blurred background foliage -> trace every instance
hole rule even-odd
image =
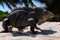
[[[34,0],[34,1],[38,2],[43,3],[47,6],[44,8],[54,13],[55,16],[52,18],[47,20],[50,21],[60,21],[60,0]],[[33,7],[33,6],[37,7],[38,6],[34,4],[33,1],[33,0],[0,0],[0,6],[1,4],[4,9],[4,3],[9,7],[7,8],[12,9],[12,7],[17,8],[16,4],[17,5],[18,4],[23,5],[23,3],[26,8],[30,6]],[[4,12],[0,11],[0,20],[2,20],[8,16],[9,15],[8,12]]]
[[[9,13],[8,12],[4,12],[0,10],[0,21],[4,20],[3,19],[8,17],[9,15]]]
[[[47,20],[47,21],[54,22],[60,22],[60,16],[58,15],[54,16],[54,17]]]

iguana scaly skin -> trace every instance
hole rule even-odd
[[[32,33],[35,33],[35,30],[34,29],[36,28],[36,29],[38,29],[38,30],[42,30],[36,26],[36,24],[39,24],[39,25],[46,21],[47,19],[50,18],[54,16],[54,14],[51,12],[47,10],[45,10],[41,8],[34,8],[34,9],[33,8],[22,8],[20,9],[20,8],[17,8],[11,11],[11,14],[8,16],[8,18],[7,18],[8,19],[3,21],[3,23],[5,23],[5,24],[3,24],[3,27],[5,29],[4,31],[8,31],[7,29],[8,29],[8,26],[11,25],[12,27],[18,28],[18,30],[23,30],[25,27],[31,26],[30,29],[32,31]],[[8,20],[8,22],[4,22]],[[9,25],[7,23],[9,23]],[[7,26],[6,25],[7,25]],[[6,26],[6,27],[5,26]]]

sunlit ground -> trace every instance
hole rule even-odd
[[[0,40],[60,40],[60,22],[46,22],[40,25],[36,25],[43,30],[42,32],[38,30],[37,29],[38,33],[34,34],[34,35],[28,32],[29,30],[29,28],[25,29],[25,32],[24,30],[25,33],[22,33],[18,32],[16,28],[13,28],[13,31],[15,32],[11,33],[0,33]],[[4,30],[3,29],[1,25],[2,25],[2,22],[0,22],[0,31]]]

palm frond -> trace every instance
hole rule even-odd
[[[5,2],[5,3],[8,7],[8,8],[12,9],[12,8],[9,3]]]

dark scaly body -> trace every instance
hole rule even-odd
[[[18,9],[16,11],[16,9],[12,11],[10,15],[9,14],[8,19],[10,23],[11,26],[12,24],[12,27],[15,27],[19,29],[20,31],[20,29],[24,29],[26,27],[31,26],[30,30],[34,33],[34,28],[35,28],[40,30],[42,30],[37,27],[36,26],[37,22],[39,24],[41,24],[47,20],[49,18],[53,16],[53,13],[49,11],[45,10],[44,10],[41,8],[33,8],[35,9],[31,8],[33,10],[31,11],[27,9],[28,10],[22,10],[22,11]]]

